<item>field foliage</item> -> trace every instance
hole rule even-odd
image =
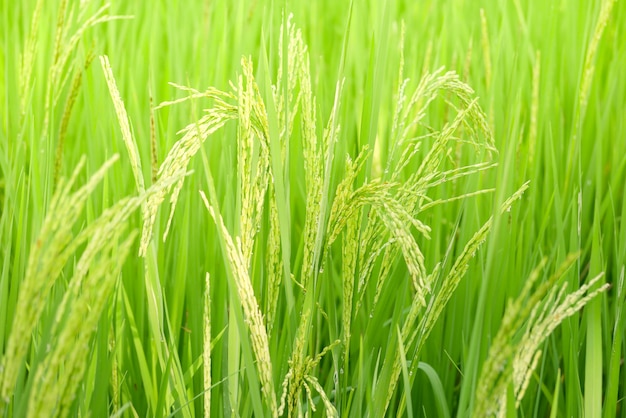
[[[0,299],[0,417],[80,416],[109,417],[309,416],[508,417],[625,417],[624,320],[626,239],[626,7],[623,1],[327,1],[168,1],[0,1]]]

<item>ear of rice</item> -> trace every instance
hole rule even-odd
[[[101,246],[101,257],[93,262],[80,292],[71,290],[65,294],[62,305],[72,312],[64,312],[65,320],[61,328],[53,331],[51,350],[37,368],[33,378],[34,384],[28,406],[28,416],[42,416],[54,411],[56,416],[66,417],[69,413],[77,391],[82,382],[87,362],[91,352],[90,341],[97,327],[101,315],[107,304],[126,257],[135,238],[135,234],[130,234],[121,244],[117,245],[118,239],[125,232],[125,228],[117,228],[115,233],[116,237],[108,241],[100,241],[96,246]],[[70,286],[75,283],[73,277]]]
[[[264,398],[273,416],[277,415],[276,397],[272,379],[272,364],[269,351],[269,343],[261,312],[256,299],[248,271],[247,264],[244,260],[240,242],[236,244],[223,222],[222,218],[209,203],[205,195],[201,191],[201,195],[207,209],[214,220],[225,245],[224,250],[229,263],[229,268],[235,283],[250,335],[252,346],[257,362],[257,368],[261,382]]]
[[[100,61],[111,97],[113,102],[124,142],[127,149],[138,193],[141,194],[145,192],[145,184],[141,164],[141,160],[136,142],[133,137],[131,132],[129,119],[126,110],[115,81],[108,57],[106,56],[100,56]]]
[[[72,194],[70,190],[85,163],[83,157],[67,183],[61,180],[51,202],[39,235],[30,253],[25,277],[21,284],[15,313],[4,356],[0,365],[0,398],[7,404],[10,400],[18,374],[29,347],[32,333],[42,313],[49,293],[69,258],[87,238],[84,234],[74,238],[71,231],[76,221],[83,210],[86,201],[112,164],[118,159],[117,154],[104,164],[89,180],[86,184]]]
[[[20,57],[20,74],[19,81],[20,103],[20,111],[23,119],[26,115],[26,106],[34,85],[32,81],[32,73],[34,66],[35,56],[37,49],[39,25],[43,3],[43,0],[38,0],[35,5],[30,27],[29,34],[23,54]]]
[[[342,244],[342,281],[343,295],[342,322],[344,338],[344,350],[348,350],[351,331],[351,323],[353,315],[353,296],[355,284],[356,271],[358,254],[357,255],[358,247],[359,227],[361,223],[361,217],[357,215],[350,218],[347,222]]]
[[[67,97],[59,130],[57,146],[55,157],[54,178],[54,184],[56,185],[59,179],[63,155],[64,145],[66,135],[72,110],[78,96],[78,94],[82,81],[83,71],[86,71],[95,57],[90,51],[82,67],[76,70],[74,76],[68,97]]]
[[[1,367],[2,399],[8,403],[13,392],[17,377],[29,347],[32,333],[39,322],[51,290],[70,257],[74,255],[82,244],[87,243],[76,263],[66,291],[54,314],[48,353],[32,377],[34,383],[28,408],[36,416],[44,411],[57,410],[62,414],[66,414],[76,392],[76,385],[80,384],[89,352],[89,343],[127,253],[132,244],[134,235],[130,233],[121,245],[117,244],[124,234],[128,218],[150,195],[161,191],[167,184],[154,186],[141,196],[123,199],[103,212],[99,217],[74,236],[72,230],[83,209],[86,201],[117,157],[116,155],[91,177],[85,185],[72,194],[70,190],[83,165],[83,159],[68,182],[60,181],[38,239],[31,250],[27,271],[18,296],[17,311]],[[74,347],[73,337],[78,335],[83,339]],[[55,385],[55,378],[63,383]]]
[[[323,403],[325,408],[326,416],[330,418],[338,418],[339,415],[336,409],[326,394],[323,388],[315,377],[311,376],[306,376],[305,380],[309,384],[314,388],[319,395]],[[313,406],[313,402],[310,398],[310,405]]]
[[[268,283],[265,313],[266,323],[268,334],[271,336],[276,316],[281,281],[283,274],[282,258],[280,252],[280,236],[278,212],[273,188],[270,184],[269,197],[269,229],[267,246],[268,250],[266,254]]]
[[[585,117],[592,84],[595,73],[595,63],[597,54],[605,28],[611,17],[612,11],[616,0],[603,0],[601,7],[591,39],[587,47],[578,94],[578,100],[576,104],[571,138],[574,143],[578,143],[579,145],[571,147],[568,156],[565,180],[566,181],[565,188],[569,185],[571,175],[574,168],[574,162],[575,152],[580,152],[580,132],[582,128],[582,124]]]
[[[260,229],[264,203],[269,180],[269,165],[270,167],[267,116],[264,105],[254,78],[252,65],[250,60],[242,59],[242,67],[244,71],[245,83],[240,77],[238,88],[238,154],[239,187],[241,198],[241,208],[240,225],[243,256],[249,267],[256,234]],[[255,138],[259,139],[258,143]]]
[[[532,273],[523,290],[516,300],[508,305],[501,325],[489,351],[489,355],[482,368],[477,387],[474,414],[478,416],[493,415],[504,416],[507,406],[507,388],[512,381],[514,393],[515,409],[519,407],[541,354],[540,347],[545,340],[564,320],[580,310],[592,299],[608,289],[609,285],[605,284],[592,290],[603,274],[597,276],[571,294],[566,294],[567,282],[561,286],[555,286],[558,281],[578,258],[579,254],[571,254],[561,265],[554,274],[531,294],[530,290],[538,278],[545,261]],[[525,330],[521,338],[514,338],[521,328]]]
[[[433,294],[419,323],[414,334],[415,322],[423,309],[422,303],[416,294],[408,315],[404,322],[402,335],[405,348],[415,343],[416,347],[414,358],[416,359],[441,313],[449,301],[468,269],[470,261],[486,240],[493,222],[493,216],[470,239],[444,279],[439,289]],[[383,366],[384,374],[389,376],[389,381],[384,384],[389,389],[383,394],[375,395],[379,398],[385,396],[384,411],[386,411],[395,391],[401,371],[401,356],[397,352],[391,365],[386,362]],[[527,182],[502,204],[501,211],[506,212],[515,201],[520,198],[523,193],[528,187]],[[434,281],[440,273],[437,265],[429,277],[430,281]]]
[[[140,243],[140,255],[145,256],[152,233],[153,226],[156,220],[157,210],[168,194],[170,194],[170,214],[163,238],[167,237],[180,191],[185,179],[180,177],[180,173],[185,171],[191,159],[198,151],[203,143],[210,135],[218,130],[228,121],[237,118],[237,107],[227,104],[223,99],[233,97],[216,89],[211,89],[201,95],[202,97],[211,98],[216,102],[214,107],[205,111],[207,113],[197,122],[189,125],[181,131],[183,137],[175,143],[159,168],[158,181],[164,181],[175,177],[179,178],[177,182],[148,199],[143,217],[142,237]]]

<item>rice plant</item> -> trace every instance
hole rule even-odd
[[[275,2],[251,0],[170,3],[41,0],[2,5],[0,174],[0,416],[185,416],[331,416],[472,416],[625,417],[623,356],[626,168],[624,69],[625,6],[612,0],[552,4],[523,0],[497,6],[488,2]]]

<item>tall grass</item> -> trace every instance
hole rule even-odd
[[[259,1],[155,3],[54,0],[0,4],[1,25],[0,250],[0,416],[551,416],[624,417],[624,266],[626,262],[626,174],[624,46],[626,7],[612,0],[555,4],[526,0],[508,3],[472,2],[273,2]]]

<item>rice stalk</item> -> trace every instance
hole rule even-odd
[[[32,80],[32,76],[35,60],[35,55],[37,50],[38,40],[39,25],[43,4],[43,0],[38,0],[34,7],[29,34],[24,51],[20,58],[20,74],[19,81],[20,103],[20,109],[22,120],[26,115],[27,111],[26,106],[34,86]]]
[[[111,405],[112,411],[118,412],[120,408],[120,388],[119,369],[119,365],[117,351],[117,345],[115,335],[114,327],[111,326],[109,336],[109,352],[112,359],[111,370],[110,384],[111,388]],[[115,295],[113,298],[115,299]]]
[[[133,18],[129,16],[110,15],[106,13],[111,4],[106,4],[99,9],[91,17],[85,17],[83,13],[79,13],[75,22],[74,15],[74,8],[71,8],[69,14],[66,15],[67,2],[65,0],[60,3],[58,14],[53,51],[52,63],[49,69],[46,87],[45,102],[45,110],[42,131],[42,136],[46,135],[50,121],[51,111],[58,103],[71,74],[71,71],[65,71],[71,56],[75,51],[80,41],[87,30],[100,24],[117,20]],[[70,37],[70,30],[75,25],[80,25],[76,30]]]
[[[28,406],[28,416],[41,416],[51,414],[57,417],[67,417],[78,388],[82,383],[87,361],[92,351],[89,343],[97,327],[102,313],[106,307],[126,257],[135,238],[135,234],[131,234],[119,245],[118,240],[125,232],[125,228],[119,228],[112,234],[117,237],[108,241],[102,241],[98,237],[89,243],[97,242],[96,246],[100,246],[101,256],[93,262],[80,292],[71,290],[66,293],[58,313],[62,312],[64,306],[68,306],[69,312],[65,312],[65,320],[61,329],[53,332],[51,348],[44,359],[38,366],[32,379],[34,383]],[[76,281],[82,279],[79,275],[70,281],[70,286],[76,286]],[[71,308],[67,305],[71,300]]]
[[[177,176],[180,171],[186,169],[192,157],[196,154],[207,137],[218,130],[227,122],[237,117],[237,107],[226,103],[223,99],[234,98],[232,94],[225,93],[215,89],[210,89],[203,93],[193,91],[191,98],[209,98],[215,100],[215,107],[205,110],[205,115],[197,122],[189,125],[179,132],[184,136],[174,144],[161,165],[158,174],[158,181],[160,181]],[[153,226],[156,220],[157,210],[168,194],[170,194],[170,215],[163,238],[167,236],[177,201],[184,179],[180,179],[177,183],[152,196],[146,203],[146,209],[144,213],[142,233],[139,252],[140,256],[145,256],[152,233]],[[157,108],[181,102],[190,99],[186,98],[179,100],[163,103]]]
[[[282,416],[287,406],[288,417],[301,415],[300,407],[301,403],[301,399],[304,390],[309,402],[314,412],[314,404],[311,398],[309,384],[313,386],[319,394],[325,406],[326,412],[329,416],[337,416],[337,411],[330,402],[325,392],[315,377],[311,374],[318,365],[322,359],[330,350],[341,342],[339,339],[324,348],[317,356],[305,356],[300,359],[292,358],[289,363],[290,366],[282,384],[283,390],[278,410],[278,414]],[[304,352],[302,345],[293,350],[296,355]],[[296,337],[296,345],[304,343],[305,339],[301,337]],[[295,367],[295,361],[299,361],[300,367]],[[298,329],[300,333],[304,328],[302,327]]]
[[[158,177],[158,158],[157,139],[157,135],[155,118],[153,102],[152,95],[150,95],[150,138],[151,174],[151,180],[152,184],[156,184]]]
[[[347,352],[349,345],[351,333],[351,325],[353,314],[353,300],[358,254],[358,249],[359,227],[362,221],[361,217],[357,215],[350,218],[347,222],[343,238],[342,247],[342,285],[343,293],[342,324],[344,336],[343,340],[344,348]]]
[[[591,40],[587,48],[583,69],[583,73],[578,98],[578,103],[577,120],[582,121],[585,115],[589,98],[591,87],[595,72],[595,63],[597,54],[604,30],[611,16],[612,10],[616,0],[604,0],[601,5],[601,8]],[[576,137],[577,133],[576,131],[573,136]]]
[[[395,195],[398,202],[412,217],[417,230],[427,237],[429,228],[415,219],[422,210],[444,201],[434,203],[426,196],[430,188],[485,170],[495,167],[495,163],[485,162],[460,167],[450,170],[442,170],[441,166],[445,158],[451,142],[461,143],[460,139],[455,137],[455,133],[463,126],[470,135],[464,141],[473,145],[477,149],[484,149],[490,154],[495,152],[492,135],[487,123],[485,114],[472,96],[474,92],[469,86],[459,80],[458,75],[451,72],[444,73],[440,70],[434,73],[425,73],[414,92],[407,96],[407,80],[399,86],[392,133],[399,145],[393,148],[386,170],[391,172],[391,181],[399,182],[398,191]],[[364,255],[359,282],[366,284],[375,260],[381,255],[382,261],[377,277],[376,292],[374,298],[374,307],[378,301],[396,258],[401,250],[396,238],[392,236],[388,238],[383,225],[379,223],[369,222],[362,235],[360,253]],[[426,110],[442,91],[450,92],[460,101],[461,107],[452,122],[439,131],[434,131],[424,136],[412,139],[411,134],[420,124],[426,114]],[[400,181],[402,172],[413,160],[419,150],[423,140],[432,137],[434,142],[416,170],[404,181]],[[482,192],[470,193],[452,197],[446,201],[459,200]],[[427,276],[422,269],[421,278]],[[448,105],[457,108],[449,100]],[[393,239],[393,245],[389,245],[389,239]]]
[[[63,298],[57,307],[51,330],[53,340],[48,347],[48,357],[44,358],[42,369],[37,368],[34,383],[43,386],[31,393],[30,410],[34,415],[40,411],[57,409],[60,415],[66,414],[84,371],[84,363],[88,351],[73,351],[70,357],[63,359],[67,351],[59,347],[72,339],[63,337],[67,332],[71,335],[83,335],[84,343],[79,348],[85,350],[94,331],[111,289],[116,280],[124,258],[115,254],[119,250],[123,256],[133,242],[129,237],[118,247],[117,243],[131,214],[151,195],[159,191],[168,184],[155,185],[142,195],[120,200],[74,236],[72,230],[87,200],[112,164],[118,159],[117,154],[92,176],[85,185],[72,194],[70,190],[85,163],[83,158],[67,183],[61,179],[38,238],[31,251],[26,274],[18,296],[18,306],[7,348],[1,367],[2,398],[5,403],[9,403],[22,362],[26,355],[31,341],[31,335],[39,322],[50,292],[70,257],[75,254],[80,245],[87,243],[73,269],[73,274]],[[62,366],[61,370],[48,375],[46,370]],[[91,322],[85,320],[84,310],[88,308]],[[63,380],[64,384],[54,385],[54,379]],[[110,260],[105,255],[111,253]],[[73,364],[68,359],[76,359]]]
[[[242,59],[242,67],[246,81],[245,86],[242,77],[240,77],[237,91],[238,95],[238,154],[239,186],[241,197],[241,212],[240,221],[241,239],[243,256],[249,268],[256,234],[260,229],[266,192],[268,187],[270,162],[269,151],[267,114],[253,75],[253,68],[250,60]],[[258,121],[258,127],[253,129],[253,120]],[[255,159],[257,160],[256,168],[253,172],[253,164]],[[258,145],[254,140],[255,136],[259,138]],[[259,149],[257,156],[255,149]]]
[[[301,134],[304,162],[304,170],[306,182],[306,199],[304,231],[302,237],[304,244],[301,278],[300,282],[305,289],[309,280],[314,274],[315,267],[314,256],[316,237],[321,219],[320,220],[324,172],[323,156],[328,148],[329,138],[326,134],[320,145],[316,129],[316,100],[312,93],[309,57],[300,29],[296,30],[289,18],[286,24],[289,35],[290,43],[289,49],[290,57],[294,57],[294,68],[288,72],[294,72],[300,88],[299,95],[301,130]]]
[[[343,87],[343,81],[336,83],[333,105],[326,127],[322,133],[319,160],[314,156],[313,142],[310,143],[308,154],[309,162],[317,160],[316,164],[311,164],[311,169],[318,169],[319,175],[318,180],[312,179],[307,183],[307,205],[316,198],[316,191],[315,181],[319,181],[321,185],[321,197],[319,201],[319,210],[314,207],[306,213],[307,221],[314,218],[315,222],[311,229],[315,229],[315,233],[307,234],[305,245],[312,254],[310,260],[302,264],[302,286],[306,293],[305,299],[296,333],[296,337],[293,350],[289,362],[290,367],[283,383],[283,392],[280,411],[284,409],[286,397],[289,416],[298,409],[301,402],[301,395],[307,372],[307,357],[305,352],[312,326],[312,319],[313,309],[316,305],[314,298],[318,275],[323,271],[323,264],[322,255],[327,244],[328,225],[326,221],[328,207],[330,206],[330,191],[331,173],[334,154],[334,145],[338,140],[341,128],[338,123],[338,115],[341,95]],[[301,68],[302,78],[307,79],[309,70],[308,66],[302,64]],[[313,112],[305,118],[311,118],[310,125],[314,127]],[[309,239],[313,244],[309,248]],[[306,64],[307,59],[301,61]],[[305,139],[307,134],[302,134]],[[308,147],[304,143],[303,148]],[[303,125],[307,126],[306,120]]]
[[[269,190],[269,227],[266,258],[267,274],[268,279],[266,304],[265,311],[266,325],[268,332],[268,336],[271,336],[275,321],[281,281],[283,274],[282,258],[280,252],[280,227],[273,186],[270,183]]]
[[[435,266],[429,277],[429,281],[437,285],[437,291],[433,293],[424,311],[422,301],[415,297],[404,323],[402,330],[403,345],[407,348],[415,343],[414,361],[416,361],[424,344],[446,305],[449,301],[469,268],[469,264],[489,235],[493,222],[493,215],[472,237],[466,244],[447,274],[438,284],[436,280],[440,275],[440,265]],[[390,372],[390,378],[385,396],[384,409],[386,411],[395,391],[401,371],[400,353],[396,353],[392,365],[383,364],[383,369],[388,368]],[[528,183],[525,183],[500,206],[501,213],[509,210],[514,202],[519,199],[528,187]],[[421,319],[415,328],[415,323],[422,313]]]
[[[66,35],[56,39],[60,42],[55,46],[56,53],[54,61],[50,69],[50,86],[56,87],[56,94],[52,95],[54,99],[50,105],[56,105],[60,93],[63,87],[64,83],[57,85],[54,84],[60,81],[61,77],[70,57],[87,30],[100,24],[117,20],[126,19],[132,19],[132,16],[112,15],[105,14],[111,4],[105,4],[91,16],[83,21],[77,30],[69,38],[67,33],[74,22],[69,22],[62,27],[57,28]]]
[[[39,235],[30,253],[25,276],[22,281],[12,327],[8,339],[5,353],[0,364],[0,397],[4,403],[9,403],[19,372],[29,348],[32,333],[43,312],[48,295],[68,260],[76,250],[89,237],[83,234],[76,237],[72,237],[72,228],[82,212],[86,201],[114,162],[119,158],[116,154],[102,166],[97,172],[92,175],[86,184],[73,193],[70,191],[84,165],[84,157],[79,163],[68,181],[60,180],[57,190],[53,196]]]
[[[537,136],[538,122],[539,96],[541,69],[541,55],[540,51],[536,51],[535,62],[533,66],[532,83],[532,96],[530,128],[529,133],[528,156],[530,165],[532,165],[534,161]]]
[[[338,418],[339,415],[336,409],[329,399],[324,390],[316,378],[308,374],[305,378],[305,385],[310,385],[314,388],[319,395],[323,403],[325,408],[326,416],[330,418]],[[311,406],[312,411],[315,412],[315,409],[313,401],[309,395],[309,402]],[[311,390],[306,386],[304,387],[307,388],[307,392]]]
[[[469,82],[470,73],[470,69],[472,61],[473,47],[473,41],[471,37],[469,40],[468,47],[465,58],[464,63],[462,77],[465,82]]]
[[[611,18],[612,10],[616,0],[603,0],[601,7],[591,39],[588,45],[582,70],[582,74],[578,92],[578,100],[575,107],[571,138],[574,143],[580,142],[580,133],[585,117],[595,71],[595,65],[596,57],[605,28]],[[580,154],[580,145],[577,147],[570,147],[565,178],[565,189],[570,182],[570,177],[572,173],[574,161],[574,152],[578,151]]]
[[[105,55],[99,57],[101,65],[105,78],[114,106],[121,131],[123,140],[127,149],[138,193],[141,194],[145,192],[145,184],[141,164],[141,160],[136,142],[131,132],[130,123],[127,112],[115,81],[108,57]]]
[[[279,34],[278,45],[278,66],[276,83],[271,86],[278,120],[278,126],[282,128],[279,134],[281,146],[281,159],[286,160],[288,140],[291,136],[296,112],[301,100],[301,96],[305,94],[305,86],[300,86],[299,92],[295,87],[301,82],[303,65],[308,69],[308,57],[305,57],[306,47],[303,42],[300,30],[296,29],[293,19],[293,14],[289,14],[286,20],[283,13]],[[288,41],[285,49],[284,40]],[[286,74],[286,80],[282,79]],[[293,92],[297,93],[295,98]]]
[[[491,82],[492,74],[492,63],[491,58],[489,34],[487,21],[485,12],[482,8],[480,9],[481,25],[482,45],[483,53],[483,57],[485,69],[485,82],[487,90],[489,90]]]
[[[203,378],[204,400],[204,418],[210,418],[211,404],[211,308],[210,285],[210,276],[208,272],[205,277],[205,283],[204,306],[203,314],[204,319],[203,352]]]
[[[82,71],[78,70],[75,72],[74,77],[65,105],[59,129],[57,147],[55,155],[54,178],[54,185],[58,184],[62,163],[65,139],[72,110],[78,96],[78,94],[82,81],[83,72],[87,70],[95,56],[90,52],[85,60]]]
[[[607,284],[591,290],[603,275],[598,275],[574,292],[566,294],[567,282],[557,287],[557,282],[578,259],[579,254],[570,254],[549,279],[543,283],[531,294],[532,287],[536,283],[545,264],[545,259],[532,273],[521,293],[515,301],[508,304],[501,326],[492,343],[488,357],[484,364],[478,381],[474,414],[478,416],[493,416],[504,417],[507,409],[507,387],[512,382],[515,399],[515,409],[519,408],[541,353],[540,346],[551,333],[567,318],[579,311],[592,299],[609,288]],[[524,332],[520,339],[514,336],[523,328]]]
[[[234,240],[224,224],[222,218],[211,205],[202,191],[201,196],[208,211],[215,222],[226,246],[225,251],[242,306],[245,318],[245,322],[248,327],[253,350],[257,361],[256,365],[261,383],[265,401],[273,416],[277,416],[276,396],[272,379],[272,364],[270,356],[268,338],[261,312],[254,293],[246,261],[244,260],[240,240]]]

